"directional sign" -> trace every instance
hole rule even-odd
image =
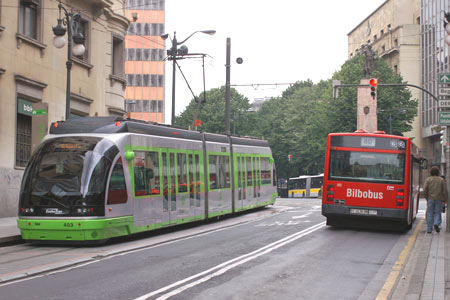
[[[438,92],[439,96],[450,96],[450,88],[439,88]]]
[[[439,74],[439,82],[442,83],[450,83],[450,74]]]
[[[32,112],[33,117],[35,115],[45,115],[47,114],[47,110],[45,109],[34,109]]]
[[[439,125],[449,126],[450,124],[450,112],[439,112]]]
[[[450,100],[439,100],[439,107],[442,108],[450,108]]]

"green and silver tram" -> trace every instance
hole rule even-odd
[[[20,191],[18,226],[25,241],[96,241],[214,217],[273,204],[277,195],[274,161],[267,141],[256,139],[189,131],[168,126],[110,117],[92,117],[53,123],[49,134],[31,156],[24,174]]]

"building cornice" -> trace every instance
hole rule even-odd
[[[349,36],[356,30],[364,23],[369,19],[378,11],[388,2],[391,0],[387,0],[383,3],[376,9],[367,17],[355,27],[346,35]]]
[[[28,78],[18,74],[16,74],[14,75],[15,81],[32,86],[36,88],[44,89],[45,88],[49,85],[48,84],[40,82],[36,80]]]

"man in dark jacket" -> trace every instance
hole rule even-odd
[[[441,223],[441,215],[443,203],[446,203],[448,198],[448,193],[445,182],[439,175],[439,169],[437,166],[433,166],[430,172],[431,176],[426,179],[424,185],[423,190],[423,194],[427,201],[427,210],[426,214],[427,226],[427,232],[431,234],[434,225],[435,232],[440,232],[439,224]]]

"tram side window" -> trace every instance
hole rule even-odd
[[[134,178],[135,196],[154,195],[160,195],[160,187],[159,164],[159,156],[158,152],[151,151],[136,151],[134,161]]]
[[[269,158],[265,157],[262,157],[261,160],[261,184],[270,184],[272,183],[271,178],[271,167],[269,162]]]
[[[122,159],[120,157],[114,167],[111,175],[108,192],[108,204],[117,204],[126,203],[128,199],[127,194],[125,179],[124,175]]]
[[[210,189],[221,189],[230,187],[230,172],[229,157],[222,155],[209,155]]]
[[[200,197],[201,184],[200,171],[200,160],[199,162],[200,156],[197,154],[195,154],[195,167],[196,165],[195,172],[195,176],[197,180],[196,185],[196,207],[200,207],[201,206]]]
[[[184,193],[188,192],[187,189],[187,169],[186,158],[186,154],[182,153],[178,153],[177,156],[177,165],[178,185],[178,193]]]
[[[247,156],[246,161],[247,179],[247,186],[253,186],[252,168],[251,158]]]

